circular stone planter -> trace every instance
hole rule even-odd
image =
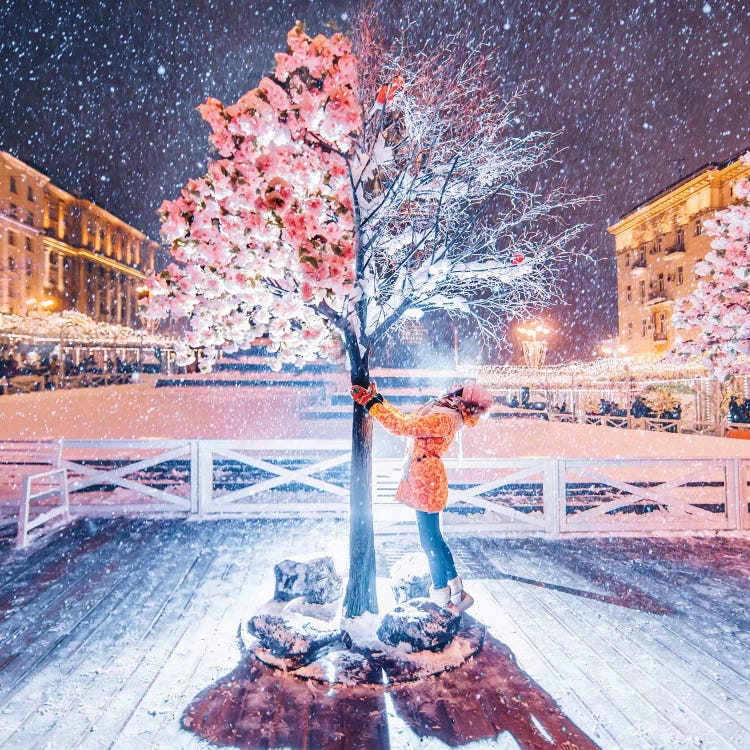
[[[308,679],[330,684],[382,684],[399,683],[418,680],[457,668],[481,650],[485,639],[485,626],[465,614],[462,618],[461,626],[450,644],[440,651],[423,651],[411,652],[404,648],[387,647],[378,651],[357,647],[356,642],[351,649],[337,648],[329,651],[305,666],[295,666],[262,647],[256,638],[240,627],[238,635],[243,654],[253,656],[266,665],[301,679]]]

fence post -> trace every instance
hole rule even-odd
[[[213,492],[213,476],[212,453],[210,441],[198,439],[191,441],[191,512],[202,517],[211,504]]]
[[[199,466],[198,475],[199,479],[198,500],[198,510],[199,516],[203,516],[210,508],[213,498],[213,454],[211,441],[205,440],[198,440],[198,454]]]
[[[558,514],[556,524],[558,534],[567,531],[567,461],[564,459],[556,459],[557,487],[557,498],[556,502]]]
[[[190,514],[200,514],[200,475],[199,452],[199,440],[190,440]]]
[[[545,475],[543,486],[543,504],[546,526],[549,533],[554,537],[560,536],[560,521],[564,510],[564,469],[563,460],[555,457],[546,462]],[[562,489],[560,484],[561,476],[563,482]],[[563,465],[563,471],[561,475],[561,465]]]
[[[725,460],[725,477],[727,528],[730,530],[738,530],[741,526],[741,515],[740,508],[742,500],[741,495],[740,466],[738,458],[734,458]]]

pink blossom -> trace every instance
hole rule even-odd
[[[348,293],[354,280],[353,203],[346,164],[339,152],[352,148],[352,135],[361,128],[361,113],[356,93],[356,62],[347,39],[339,34],[329,39],[321,35],[311,40],[298,25],[288,33],[288,51],[276,55],[276,72],[229,107],[209,98],[199,109],[211,128],[211,141],[223,158],[209,163],[205,176],[189,181],[176,201],[165,201],[160,209],[163,235],[175,260],[161,277],[149,279],[154,291],[148,308],[155,317],[171,314],[190,317],[189,345],[208,347],[201,367],[209,367],[221,348],[248,345],[258,335],[269,335],[280,362],[305,360],[340,352],[340,344],[311,306],[318,300]],[[272,296],[265,285],[270,280],[298,295]],[[319,80],[321,85],[307,86],[311,77]]]
[[[214,98],[208,98],[205,103],[199,106],[198,109],[203,119],[207,121],[211,127],[213,131],[218,131],[222,129],[226,122],[226,117],[222,103]]]
[[[687,298],[676,303],[672,321],[676,330],[689,332],[685,337],[693,341],[679,341],[675,347],[676,357],[702,355],[705,367],[721,380],[750,371],[750,359],[746,356],[750,348],[750,310],[748,290],[748,275],[750,271],[750,207],[746,204],[738,204],[718,212],[714,218],[704,224],[707,234],[712,237],[711,249],[693,269],[700,279],[693,293]],[[750,154],[742,159],[750,164]]]

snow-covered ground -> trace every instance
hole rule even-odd
[[[440,679],[392,691],[372,703],[364,728],[382,729],[392,750],[448,747],[441,733],[461,724],[452,720],[486,711],[510,724],[463,738],[464,747],[516,749],[539,716],[573,722],[601,749],[638,748],[735,750],[747,724],[749,698],[745,607],[747,588],[746,539],[684,536],[665,539],[523,539],[463,537],[448,529],[461,571],[478,603],[472,611],[491,637],[482,657]],[[225,676],[237,659],[236,626],[270,596],[273,563],[285,557],[330,554],[343,573],[347,562],[346,525],[336,520],[247,521],[120,518],[84,519],[54,536],[52,544],[0,557],[6,607],[0,606],[0,745],[11,748],[44,747],[206,747],[205,742],[181,728],[186,709],[209,685],[217,689],[209,697],[227,696]],[[0,397],[0,438],[62,437],[70,439],[163,438],[284,438],[349,439],[348,419],[308,419],[305,409],[323,404],[321,391],[272,387],[156,387],[151,383]],[[535,419],[490,419],[464,434],[462,447],[465,457],[750,457],[750,441],[550,423]],[[250,726],[259,746],[280,727],[295,726],[297,697],[356,723],[351,695],[272,675],[268,683],[277,716]],[[406,552],[416,551],[416,535],[377,534],[379,587]],[[404,443],[376,427],[376,453],[399,456]],[[241,676],[236,684],[254,698],[262,695]],[[329,718],[323,731],[334,738],[336,722]],[[237,744],[253,746],[247,733]],[[503,711],[511,700],[519,710]],[[432,715],[432,706],[449,713]]]
[[[69,439],[174,438],[268,439],[283,438],[350,439],[350,424],[347,418],[330,419],[308,418],[304,411],[313,405],[317,412],[324,411],[321,392],[277,386],[263,387],[177,387],[155,388],[153,379],[139,384],[0,396],[0,439],[65,438]],[[651,458],[750,457],[750,441],[584,425],[550,423],[537,419],[489,419],[463,434],[464,456],[601,458],[612,457]],[[403,442],[376,426],[375,454],[399,456],[403,451]]]

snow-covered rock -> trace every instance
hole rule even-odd
[[[326,604],[334,601],[342,595],[342,579],[335,571],[333,558],[329,557],[322,557],[306,562],[285,560],[277,564],[274,569],[276,582],[274,598],[279,601],[289,601],[297,597],[304,597],[305,601],[311,604]]]
[[[373,659],[370,654],[358,651],[337,649],[326,651],[311,663],[292,672],[295,676],[305,679],[311,679],[323,682],[356,685],[365,683],[372,684],[380,684],[384,682],[383,669],[378,659]]]
[[[424,555],[417,554],[403,556],[393,567],[393,571],[391,575],[391,583],[396,603],[404,603],[411,599],[428,597],[431,580],[430,573]]]
[[[274,599],[278,601],[289,601],[304,594],[306,583],[307,563],[288,560],[284,560],[275,565],[274,569],[276,584]]]
[[[415,599],[399,605],[385,615],[378,630],[378,636],[381,641],[392,646],[406,644],[414,651],[440,651],[451,642],[461,626],[461,618],[427,599]]]
[[[324,604],[332,602],[341,597],[343,590],[343,579],[335,572],[333,557],[324,557],[315,559],[309,563],[306,575],[306,590],[304,594],[305,601],[311,604]]]
[[[274,666],[281,666],[292,669],[308,664],[318,658],[327,650],[334,648],[350,648],[351,640],[347,633],[322,621],[296,614],[290,614],[282,617],[268,614],[254,615],[248,622],[247,629],[257,640],[257,647],[252,650],[264,662],[264,651],[275,658],[272,662]],[[283,660],[281,664],[275,660]]]
[[[460,629],[451,642],[440,651],[418,651],[406,652],[403,647],[390,647],[377,655],[377,662],[385,673],[387,683],[401,683],[425,679],[430,676],[455,669],[474,656],[483,648],[486,634],[484,626],[469,616],[463,615],[460,619]]]

